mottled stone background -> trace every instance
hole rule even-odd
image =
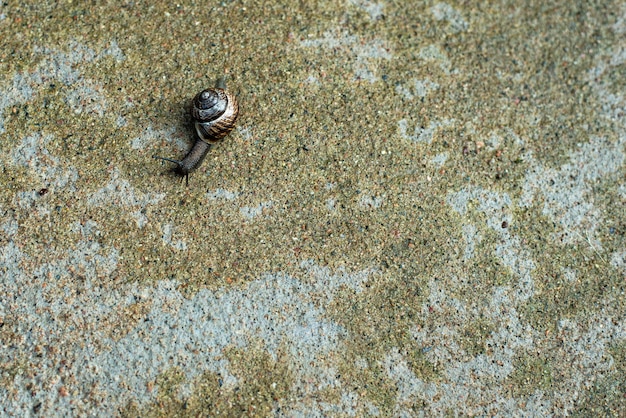
[[[29,4],[11,0],[0,4],[0,415],[5,416],[387,416],[626,416],[626,3],[622,1],[347,1],[93,2],[65,1]],[[212,151],[186,187],[155,155],[182,158],[193,140],[188,107],[191,97],[223,75],[242,101],[238,128]]]

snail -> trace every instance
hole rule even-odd
[[[206,89],[197,94],[193,100],[193,107],[191,111],[197,136],[197,139],[188,154],[180,161],[154,155],[153,158],[171,162],[177,165],[174,171],[185,177],[187,186],[190,173],[199,167],[206,156],[212,144],[218,142],[230,133],[234,127],[239,113],[238,103],[235,95],[227,91],[224,79],[220,78],[213,89]]]

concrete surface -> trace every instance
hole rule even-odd
[[[0,412],[1,416],[626,416],[626,163],[626,4],[622,1],[486,2],[403,2],[353,0],[338,2],[112,2],[100,5],[77,2],[4,2],[0,8]],[[242,112],[237,129],[213,150],[187,186],[153,155],[182,158],[193,140],[189,111],[190,98],[223,74],[240,99]]]

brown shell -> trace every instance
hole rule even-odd
[[[195,122],[195,128],[199,138],[203,141],[210,144],[217,142],[229,134],[234,127],[239,111],[239,107],[235,95],[221,88],[203,90],[194,99],[194,106],[192,110],[192,115]],[[210,103],[203,103],[203,94],[206,96]]]

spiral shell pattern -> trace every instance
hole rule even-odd
[[[199,138],[203,141],[210,144],[217,142],[229,134],[234,127],[239,111],[238,103],[235,96],[231,93],[221,88],[206,89],[196,95],[193,102],[192,116],[195,122],[195,128]]]

